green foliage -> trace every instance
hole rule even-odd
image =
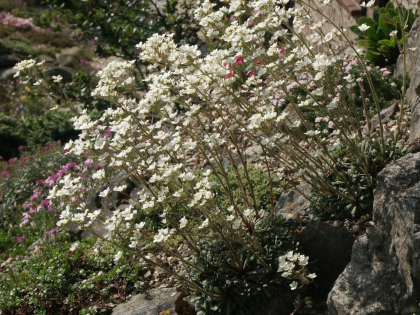
[[[115,106],[113,103],[103,99],[98,99],[92,96],[91,92],[95,89],[98,82],[97,73],[94,69],[88,67],[80,70],[75,74],[72,82],[66,84],[65,89],[66,94],[69,99],[74,102],[79,102],[83,104],[90,112],[91,117],[99,117],[105,109]],[[93,112],[96,110],[97,112]]]
[[[366,56],[374,65],[383,66],[391,65],[395,64],[400,53],[400,49],[414,22],[418,18],[418,13],[414,10],[408,10],[401,6],[395,8],[392,2],[388,2],[386,6],[382,8],[374,7],[373,18],[363,17],[359,18],[358,25],[366,24],[370,27],[366,32],[362,32],[357,25],[349,27],[358,37],[358,44],[367,49]],[[390,33],[397,30],[396,36],[391,36]],[[404,24],[404,29],[400,28]]]
[[[361,165],[360,160],[352,154],[352,151],[342,145],[340,145],[330,150],[331,158],[337,171],[328,174],[324,174],[326,180],[330,181],[331,185],[336,189],[336,192],[324,191],[313,187],[311,193],[311,198],[313,201],[310,206],[310,210],[315,216],[325,220],[332,219],[338,219],[342,220],[350,218],[356,219],[365,214],[372,212],[373,204],[373,191],[376,186],[376,176],[390,161],[395,160],[402,156],[404,151],[403,147],[395,146],[390,138],[386,142],[386,159],[381,158],[380,141],[366,140],[359,144],[358,151],[363,157],[364,164]],[[370,174],[370,177],[365,176],[366,172]]]
[[[250,247],[244,247],[242,243],[228,235],[225,236],[229,241],[229,247],[224,240],[216,240],[212,242],[204,241],[197,243],[200,255],[193,254],[189,261],[199,269],[184,266],[184,271],[187,277],[201,284],[208,292],[212,292],[213,296],[205,295],[199,292],[194,302],[198,314],[249,315],[258,313],[258,308],[265,304],[269,298],[281,294],[286,294],[291,290],[278,272],[278,258],[294,247],[288,231],[280,217],[271,217],[267,216],[256,224],[255,229],[252,234],[243,235],[243,240]],[[271,267],[270,272],[261,263],[257,256],[263,259]],[[256,251],[249,251],[251,246]]]
[[[12,36],[5,38],[3,38],[0,44],[0,54],[9,54],[14,53],[19,55],[28,56],[35,56],[39,53],[38,52],[34,45],[29,41],[18,35],[12,35]]]
[[[56,171],[73,158],[63,154],[61,146],[55,145],[50,146],[33,151],[18,159],[13,159],[8,162],[2,162],[0,165],[0,171],[2,175],[0,187],[0,196],[1,200],[0,209],[0,227],[7,230],[11,227],[19,225],[21,218],[21,209],[18,209],[31,195],[36,186],[36,182],[51,175],[52,172]]]
[[[231,190],[231,194],[234,199],[235,203],[242,211],[246,209],[243,197],[245,195],[249,197],[254,194],[258,209],[263,209],[268,211],[272,211],[272,205],[275,204],[283,190],[282,188],[277,185],[273,185],[273,192],[271,192],[270,178],[268,174],[260,169],[251,165],[248,165],[246,171],[242,166],[235,169],[232,165],[227,168],[227,185],[229,185]],[[216,179],[213,175],[212,179],[217,183],[214,188],[214,191],[217,207],[223,211],[226,211],[232,204],[219,182]],[[238,181],[237,173],[241,179],[242,184]],[[252,203],[252,200],[248,200],[248,203]],[[243,189],[247,192],[244,194]]]
[[[47,112],[37,116],[18,118],[0,113],[0,142],[9,145],[0,147],[0,154],[5,160],[18,155],[18,147],[22,145],[32,149],[38,146],[43,146],[55,141],[61,140],[62,142],[66,142],[77,137],[78,133],[74,129],[70,119],[74,115],[70,112]]]
[[[382,109],[389,107],[396,100],[400,100],[403,86],[403,79],[402,75],[396,76],[395,77],[391,75],[385,76],[383,71],[377,67],[373,67],[370,72],[370,77],[375,88],[375,92]],[[371,112],[370,116],[374,116],[374,101],[369,83],[366,76],[362,75],[363,71],[363,68],[359,63],[352,68],[351,72],[355,77],[363,79],[362,84],[365,94],[365,100],[367,107]],[[356,107],[362,110],[363,106],[362,94],[358,83],[354,88],[354,94],[353,96]],[[350,103],[351,97],[347,95]]]
[[[144,265],[138,262],[122,259],[116,263],[113,258],[116,252],[115,248],[110,246],[100,249],[95,249],[93,240],[87,239],[81,241],[76,249],[70,251],[71,243],[68,238],[63,235],[59,235],[52,241],[45,244],[38,253],[25,260],[7,265],[7,269],[0,273],[0,310],[14,313],[61,314],[92,314],[95,306],[106,308],[105,303],[108,295],[123,292],[127,294],[137,290],[135,283],[139,282],[144,272]]]
[[[191,15],[192,9],[195,2],[191,1],[186,1],[182,3],[183,8],[182,12],[177,10],[178,0],[167,0],[163,9],[160,9],[148,0],[135,1],[117,0],[94,0],[82,1],[44,0],[44,2],[62,13],[62,18],[71,24],[83,30],[85,37],[96,45],[96,53],[101,57],[114,56],[119,56],[129,60],[135,60],[139,76],[145,75],[141,70],[142,64],[138,58],[138,51],[134,48],[139,42],[144,42],[155,33],[174,33],[174,40],[182,43],[195,44],[199,42],[197,35],[199,29],[195,24]]]

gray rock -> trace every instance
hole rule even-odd
[[[10,69],[0,69],[0,81],[4,81],[13,80],[15,79],[14,76],[17,72],[17,70],[12,68],[8,68]]]
[[[297,186],[298,190],[293,190],[282,193],[277,204],[275,208],[276,213],[281,215],[287,220],[296,218],[297,215],[301,216],[306,213],[309,202],[304,196],[310,194],[310,185],[307,183],[302,183]],[[303,195],[298,191],[300,191],[305,195]]]
[[[380,114],[381,120],[383,124],[385,124],[395,117],[395,116],[399,110],[399,105],[398,103],[394,103],[389,107],[381,111]],[[379,121],[378,114],[377,114],[372,117],[370,124],[371,130],[379,126]],[[368,125],[364,126],[363,132],[366,133],[368,132],[368,127],[366,126]]]
[[[56,66],[58,65],[57,61],[53,57],[46,55],[41,55],[37,58],[37,62],[41,62],[44,61],[46,66]]]
[[[417,70],[420,69],[420,19],[417,19],[414,23],[408,35],[406,43],[407,48],[418,48],[415,52],[406,49],[406,70],[408,74],[411,79],[409,88],[407,89],[406,96],[408,103],[410,104],[415,101],[416,97],[420,95],[420,72]],[[404,66],[403,55],[401,54],[398,59],[395,70],[395,74],[396,76],[404,74]]]
[[[344,226],[334,226],[321,221],[310,221],[295,238],[302,247],[303,252],[310,257],[310,261],[316,266],[317,280],[314,285],[314,295],[321,299],[325,300],[335,281],[344,270],[347,265],[351,260],[352,248],[355,238]]]
[[[145,293],[140,294],[133,296],[131,300],[127,302],[120,304],[114,308],[112,314],[115,315],[157,315],[161,312],[168,310],[171,312],[168,314],[175,314],[174,304],[180,293],[173,288],[164,288],[160,289],[155,289]]]
[[[418,105],[420,101],[419,97],[420,95],[420,23],[420,19],[418,19],[414,22],[413,26],[408,35],[406,43],[406,47],[418,49],[414,52],[406,49],[406,70],[410,78],[410,85],[406,93],[406,98],[412,109],[412,115],[410,133],[409,142],[414,142],[420,135],[420,106]],[[395,75],[400,75],[404,74],[404,69],[403,54],[398,59],[395,71]]]
[[[282,290],[279,295],[271,298],[266,305],[262,305],[259,311],[253,315],[288,315],[292,313],[294,309],[294,303],[296,299],[288,287],[286,290]]]
[[[418,96],[415,101],[411,103],[411,115],[410,130],[409,143],[414,143],[412,142],[420,141],[420,96]]]
[[[301,122],[299,126],[295,128],[295,125],[297,122],[302,120],[299,115],[298,113],[291,104],[288,104],[283,111],[288,113],[287,118],[286,122],[285,120],[285,125],[290,132],[295,135],[300,135],[299,130],[300,132],[304,132],[307,130],[304,124]]]
[[[60,66],[67,67],[75,69],[79,69],[80,67],[80,59],[70,54],[62,54],[64,53],[57,55],[57,60]]]
[[[70,55],[80,60],[81,59],[86,59],[85,53],[82,48],[81,48],[77,46],[73,46],[75,47],[66,48],[62,48],[61,50],[61,54],[65,54]]]
[[[15,66],[18,62],[22,61],[22,59],[16,56],[12,55],[0,55],[0,68],[10,68]]]
[[[245,156],[248,158],[255,159],[263,156],[263,151],[260,145],[255,145],[248,147],[245,151]]]
[[[419,254],[420,250],[420,233],[417,228],[420,221],[420,153],[407,155],[387,166],[378,176],[378,183],[374,193],[374,201],[373,218],[375,225],[367,228],[366,235],[360,237],[353,245],[351,261],[336,281],[328,297],[328,306],[329,314],[334,315],[356,314],[361,315],[398,314],[411,314],[420,312],[420,278],[419,274],[420,266]]]
[[[74,76],[76,72],[74,69],[66,67],[55,67],[45,71],[45,75],[48,77],[56,76],[61,75],[63,78],[63,82],[65,83],[70,82],[73,80],[73,76]]]

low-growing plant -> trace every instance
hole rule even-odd
[[[138,91],[132,72],[135,61],[115,61],[99,72],[99,83],[92,95],[115,103],[116,108],[108,108],[99,120],[92,120],[85,110],[79,110],[63,97],[62,102],[75,111],[74,125],[81,133],[79,139],[67,143],[66,150],[81,156],[87,151],[94,160],[104,166],[91,175],[101,188],[100,197],[107,199],[112,192],[105,184],[110,180],[108,169],[122,169],[137,187],[137,193],[129,196],[140,205],[117,209],[106,217],[101,209],[89,207],[89,196],[93,193],[78,178],[69,176],[51,190],[48,198],[54,202],[64,202],[67,207],[60,216],[59,227],[72,222],[95,234],[95,224],[102,224],[109,233],[106,237],[97,235],[130,253],[173,274],[200,297],[196,308],[203,314],[245,314],[271,290],[271,284],[278,283],[280,296],[286,286],[296,295],[315,275],[309,273],[308,258],[296,252],[296,245],[287,241],[289,234],[276,216],[274,203],[281,180],[308,181],[318,195],[340,202],[337,216],[354,218],[372,210],[363,205],[366,192],[373,187],[377,171],[398,154],[403,125],[403,109],[406,80],[403,81],[401,106],[395,126],[385,129],[381,116],[382,105],[372,77],[377,71],[368,68],[365,58],[346,36],[343,30],[332,22],[322,9],[309,2],[297,1],[303,6],[288,9],[274,1],[234,1],[217,9],[210,1],[205,1],[194,13],[207,36],[223,41],[225,49],[215,49],[203,58],[197,46],[177,45],[170,34],[151,36],[146,42],[138,44],[141,62],[148,63],[151,74],[146,80],[147,92]],[[36,61],[28,60],[15,66],[20,73],[35,75],[29,82],[42,88],[42,82],[36,75]],[[178,259],[184,267],[184,273],[178,273],[169,265],[150,254],[160,250]],[[265,173],[269,188],[263,189],[251,181],[254,166]],[[158,213],[160,219],[155,225],[138,215],[138,206],[143,212]],[[333,29],[327,33],[322,31],[323,22],[311,20],[314,11],[322,16]],[[269,288],[256,292],[247,291],[256,278]],[[324,134],[316,124],[317,117],[327,118],[329,127]],[[251,146],[259,149],[258,160],[248,158],[247,151]],[[360,73],[346,72],[348,64],[361,65]],[[361,94],[372,94],[369,109],[365,98],[355,93],[358,84]],[[378,115],[378,126],[365,129],[373,115]],[[356,180],[367,187],[362,193],[353,187]],[[178,246],[180,238],[189,249],[181,253]],[[347,45],[355,52],[352,56],[343,54]],[[214,275],[215,264],[221,265],[219,278]],[[292,92],[298,86],[301,90],[297,96]],[[360,201],[359,208],[353,209],[355,200]],[[258,190],[270,196],[258,196]],[[243,296],[250,298],[243,306]],[[293,16],[293,28],[288,24]]]
[[[54,141],[60,140],[65,142],[78,136],[78,132],[74,131],[73,127],[69,120],[73,115],[71,112],[45,112],[38,116],[31,116],[27,114],[23,117],[16,117],[0,113],[0,142],[7,144],[0,149],[0,155],[6,160],[19,155],[19,146],[24,146],[30,149],[34,149],[38,146],[44,146]]]
[[[2,161],[0,164],[0,231],[1,235],[0,240],[0,253],[3,254],[11,252],[20,253],[25,252],[28,246],[34,241],[43,236],[44,233],[54,231],[54,226],[57,219],[52,215],[45,218],[38,217],[38,228],[28,228],[22,225],[22,212],[30,211],[30,207],[25,207],[25,204],[37,188],[37,183],[41,180],[49,176],[50,172],[58,170],[69,161],[70,157],[63,155],[61,146],[53,143],[51,145],[22,155],[19,159],[15,158],[8,161]],[[40,192],[37,197],[37,208],[39,205],[40,210],[50,206],[50,202],[44,199],[47,197]],[[20,147],[21,152],[27,149],[24,147]]]
[[[365,165],[371,173],[371,177],[365,177],[365,173],[357,159],[352,155],[350,150],[344,146],[337,146],[331,150],[332,157],[336,162],[336,168],[342,175],[338,176],[334,173],[325,174],[326,180],[330,181],[333,186],[344,194],[348,194],[347,199],[339,196],[334,197],[315,188],[312,188],[312,192],[310,210],[314,215],[325,220],[334,219],[345,220],[346,218],[359,217],[365,214],[369,214],[373,206],[373,191],[376,186],[376,176],[389,162],[397,159],[403,155],[404,148],[400,146],[395,147],[391,143],[387,145],[387,159],[383,160],[380,156],[380,149],[378,141],[366,140],[359,144],[360,151],[369,165]],[[346,181],[341,180],[343,176],[346,177]],[[387,142],[393,141],[387,138]]]
[[[136,60],[136,75],[143,80],[145,73],[144,64],[138,59],[134,46],[140,42],[145,42],[153,33],[173,33],[175,41],[191,44],[197,44],[199,40],[197,33],[199,29],[193,20],[192,11],[195,6],[195,1],[179,1],[175,0],[165,1],[162,8],[156,1],[146,0],[137,1],[115,0],[66,1],[62,0],[44,0],[44,2],[62,13],[61,17],[69,23],[81,28],[86,38],[96,45],[95,53],[103,57],[118,56],[128,60]]]
[[[403,44],[414,22],[419,15],[415,9],[408,10],[401,5],[395,7],[392,2],[388,2],[385,7],[380,8],[376,6],[373,10],[373,18],[365,17],[359,18],[358,22],[359,26],[355,25],[349,28],[358,36],[358,44],[366,49],[366,58],[372,62],[376,66],[392,66],[396,63],[401,51],[403,51]],[[364,24],[366,28],[361,28]],[[402,32],[402,25],[404,30]]]
[[[62,314],[72,314],[87,313],[96,314],[93,309],[99,307],[103,309],[107,308],[109,295],[120,294],[124,299],[126,295],[143,289],[135,284],[140,282],[146,269],[144,263],[124,258],[117,259],[113,258],[118,252],[115,247],[108,246],[97,248],[92,240],[88,239],[78,242],[72,243],[67,236],[58,234],[53,240],[46,241],[36,254],[22,261],[12,261],[0,270],[0,311],[8,313],[24,313],[43,314],[47,313]],[[106,290],[107,294],[103,294]]]

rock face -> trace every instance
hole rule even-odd
[[[367,229],[367,233],[358,239],[353,246],[351,262],[337,280],[328,297],[328,309],[330,315],[352,315],[407,314],[420,313],[420,287],[420,153],[407,155],[399,160],[387,166],[378,176],[378,184],[374,194],[374,201],[373,218],[375,225]]]
[[[286,192],[282,193],[277,204],[275,208],[276,213],[282,215],[286,220],[293,219],[297,216],[302,216],[306,211],[308,207],[309,201],[300,192],[306,195],[310,195],[310,185],[307,183],[302,183],[297,186],[297,190],[293,190]]]
[[[45,75],[48,77],[56,76],[61,75],[63,78],[63,82],[65,83],[70,82],[73,80],[73,76],[74,76],[76,72],[74,69],[66,67],[55,67],[45,71]]]
[[[418,96],[415,100],[415,101],[411,103],[412,108],[411,109],[412,112],[411,117],[410,133],[409,142],[416,142],[414,141],[420,142],[420,96]]]
[[[120,304],[114,308],[112,314],[115,315],[158,315],[162,312],[170,310],[170,312],[165,314],[175,314],[175,302],[178,298],[179,292],[172,288],[166,288],[162,289],[158,289],[152,290],[146,293],[135,295],[130,301]]]
[[[416,70],[420,68],[420,19],[417,19],[414,23],[411,29],[407,38],[406,45],[407,48],[417,48],[417,50],[413,52],[413,51],[407,49],[406,54],[406,69],[411,79],[410,86],[407,90],[406,94],[408,101],[414,101],[416,96],[420,95],[420,73]],[[404,68],[403,57],[401,54],[398,59],[397,64],[395,70],[395,75],[404,75]]]
[[[352,248],[354,241],[354,236],[343,226],[334,226],[325,222],[319,221],[310,221],[308,225],[303,228],[301,232],[295,237],[303,249],[303,253],[309,256],[311,262],[314,262],[317,269],[316,271],[319,281],[315,281],[311,295],[316,297],[325,301],[329,292],[333,286],[335,281],[351,260]]]
[[[406,70],[410,78],[410,85],[406,93],[407,102],[412,106],[412,115],[409,141],[414,142],[420,135],[420,106],[418,105],[419,101],[418,97],[420,96],[420,72],[417,70],[420,69],[420,19],[417,19],[414,23],[407,38],[406,47],[409,48],[416,48],[416,51],[406,50]],[[404,74],[404,66],[403,57],[401,54],[398,60],[395,71],[395,75],[400,75]]]

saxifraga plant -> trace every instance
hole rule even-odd
[[[323,195],[344,200],[349,205],[354,201],[353,182],[348,169],[355,170],[356,177],[374,183],[374,173],[395,155],[402,131],[402,114],[388,134],[379,114],[377,128],[363,133],[363,124],[354,97],[355,86],[366,78],[368,86],[366,93],[372,93],[371,111],[363,111],[363,120],[368,121],[382,109],[368,65],[341,28],[332,22],[322,9],[300,0],[300,8],[288,9],[274,1],[232,1],[227,8],[217,8],[207,0],[196,10],[196,17],[208,37],[217,36],[229,49],[215,49],[202,58],[197,46],[177,45],[171,35],[156,34],[137,46],[141,51],[139,59],[148,63],[151,74],[147,79],[148,90],[142,93],[137,90],[131,73],[135,61],[112,62],[99,73],[99,84],[92,94],[116,103],[116,109],[108,108],[100,119],[92,120],[85,110],[79,110],[69,103],[78,116],[74,118],[75,129],[82,131],[79,139],[66,145],[71,153],[82,155],[87,151],[102,167],[89,175],[101,186],[108,181],[108,168],[123,169],[139,190],[132,197],[144,211],[157,210],[161,219],[159,227],[138,220],[136,207],[115,210],[109,217],[103,217],[101,210],[90,207],[88,190],[83,181],[69,176],[50,191],[49,199],[67,204],[58,222],[60,226],[72,222],[95,234],[93,223],[99,221],[110,233],[105,239],[131,254],[172,274],[205,299],[213,312],[223,312],[229,307],[235,307],[240,297],[232,298],[230,305],[225,295],[211,289],[201,276],[214,261],[204,262],[206,248],[218,247],[225,267],[233,272],[228,278],[243,272],[246,260],[258,262],[252,266],[263,266],[265,275],[275,272],[274,256],[279,255],[277,272],[293,290],[302,288],[311,278],[306,269],[307,257],[294,253],[295,248],[288,246],[273,256],[267,256],[257,240],[259,225],[266,221],[269,226],[275,227],[273,206],[262,208],[255,198],[256,192],[250,180],[250,162],[246,157],[246,149],[251,145],[261,148],[259,169],[267,174],[272,197],[276,180],[289,177],[308,182]],[[149,255],[157,251],[162,251],[178,259],[190,272],[178,274],[168,265]],[[325,134],[315,126],[315,122],[305,117],[304,108],[313,110],[316,117],[327,117],[331,127]],[[15,66],[19,72],[35,74],[36,61],[25,61]],[[225,193],[228,213],[218,205],[214,189],[218,184]],[[328,32],[321,31],[324,22],[314,21],[310,16],[316,10],[334,28]],[[351,61],[363,68],[359,78],[354,73],[346,73],[346,66]],[[180,239],[190,250],[187,256],[177,249]],[[227,164],[232,165],[237,185],[232,185]],[[292,88],[300,87],[303,91],[300,97],[293,97]],[[343,55],[346,44],[354,51],[354,56]],[[37,77],[28,82],[40,87],[44,87]],[[112,191],[107,188],[99,193],[106,199]],[[234,186],[239,187],[240,199],[234,194]],[[289,106],[287,110],[279,107],[286,102]],[[290,16],[294,18],[292,27],[288,25]],[[191,262],[190,257],[197,257],[197,263]],[[342,150],[349,158],[335,152]],[[267,45],[267,33],[272,34]],[[240,285],[245,289],[247,280]],[[372,145],[359,145],[365,141]]]
[[[418,15],[417,11],[413,10],[408,10],[399,4],[396,8],[392,2],[388,2],[384,8],[375,7],[373,11],[373,18],[365,17],[359,18],[358,22],[359,26],[355,25],[349,28],[358,36],[358,44],[366,49],[366,58],[376,66],[392,66],[396,63],[406,37]],[[359,27],[364,24],[370,27],[366,32],[361,31]],[[402,25],[404,25],[404,33],[402,30]]]

